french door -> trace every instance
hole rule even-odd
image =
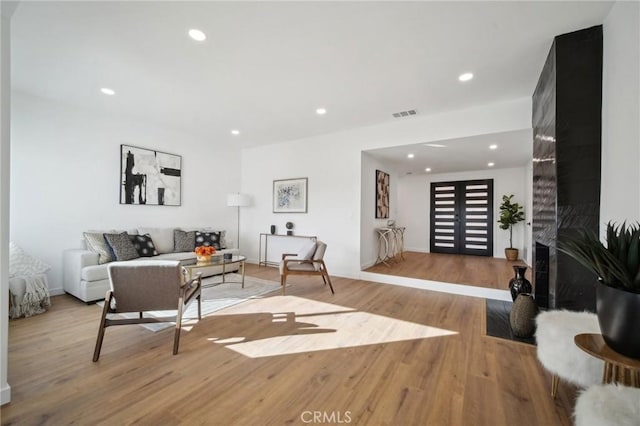
[[[493,256],[493,179],[478,180],[447,182],[431,182],[430,243],[430,251],[436,253],[468,254],[486,256]]]

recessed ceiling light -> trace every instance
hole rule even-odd
[[[430,143],[422,144],[425,146],[436,148],[445,148],[446,146],[446,145]]]
[[[464,82],[471,80],[473,78],[473,74],[468,72],[469,73],[464,73],[459,76],[459,81]]]
[[[201,30],[195,29],[190,29],[188,32],[189,36],[194,40],[198,41],[202,41],[206,40],[206,35]]]
[[[493,144],[489,146],[489,149],[494,150],[498,148],[499,147],[495,144]]]
[[[115,91],[113,89],[107,88],[101,88],[100,90],[103,94],[108,95],[110,96],[115,95]]]
[[[240,131],[235,129],[233,130],[231,130],[231,134],[234,135],[239,135],[240,133]]]
[[[322,115],[326,114],[327,110],[324,108],[318,108],[317,107],[316,112],[318,115]]]
[[[412,157],[413,159],[415,155],[412,153],[410,153],[406,156],[411,159]]]
[[[431,172],[431,168],[425,168],[425,172]]]
[[[496,163],[490,162],[486,165],[488,165],[488,167],[493,167],[495,164]]]

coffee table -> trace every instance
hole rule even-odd
[[[616,352],[607,345],[601,334],[579,334],[574,337],[575,344],[581,349],[591,355],[604,361],[603,383],[618,383],[629,386],[639,388],[640,386],[640,360],[630,358]]]
[[[241,255],[234,255],[229,259],[225,259],[222,254],[221,255],[213,256],[209,262],[200,262],[182,267],[187,271],[188,279],[191,279],[196,273],[201,272],[205,269],[216,266],[222,266],[222,282],[203,285],[203,287],[209,287],[224,283],[241,283],[244,289],[245,265],[246,257]],[[233,265],[238,263],[241,271],[241,281],[226,281],[225,277],[227,272],[226,271],[228,265]]]

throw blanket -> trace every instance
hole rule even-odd
[[[21,301],[18,301],[18,295],[13,295],[10,299],[10,319],[18,318],[22,316],[27,317],[43,313],[50,307],[50,297],[47,284],[47,280],[45,275],[36,275],[19,277],[25,281],[25,293]]]

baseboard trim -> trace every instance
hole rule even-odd
[[[11,389],[10,385],[6,384],[8,385],[2,387],[0,390],[0,405],[3,405],[8,403],[11,402]]]
[[[404,247],[404,252],[411,252],[426,253],[430,253],[430,252],[429,248],[420,248],[408,247]]]
[[[509,290],[490,289],[466,285],[411,278],[389,275],[372,273],[364,271],[360,273],[360,279],[381,283],[441,292],[459,295],[500,300],[511,301],[512,299]]]
[[[64,294],[65,292],[63,288],[53,288],[48,290],[51,296],[55,296]]]
[[[365,264],[361,264],[361,270],[364,270],[369,268],[377,264],[376,263],[374,260],[373,262],[369,262]]]

